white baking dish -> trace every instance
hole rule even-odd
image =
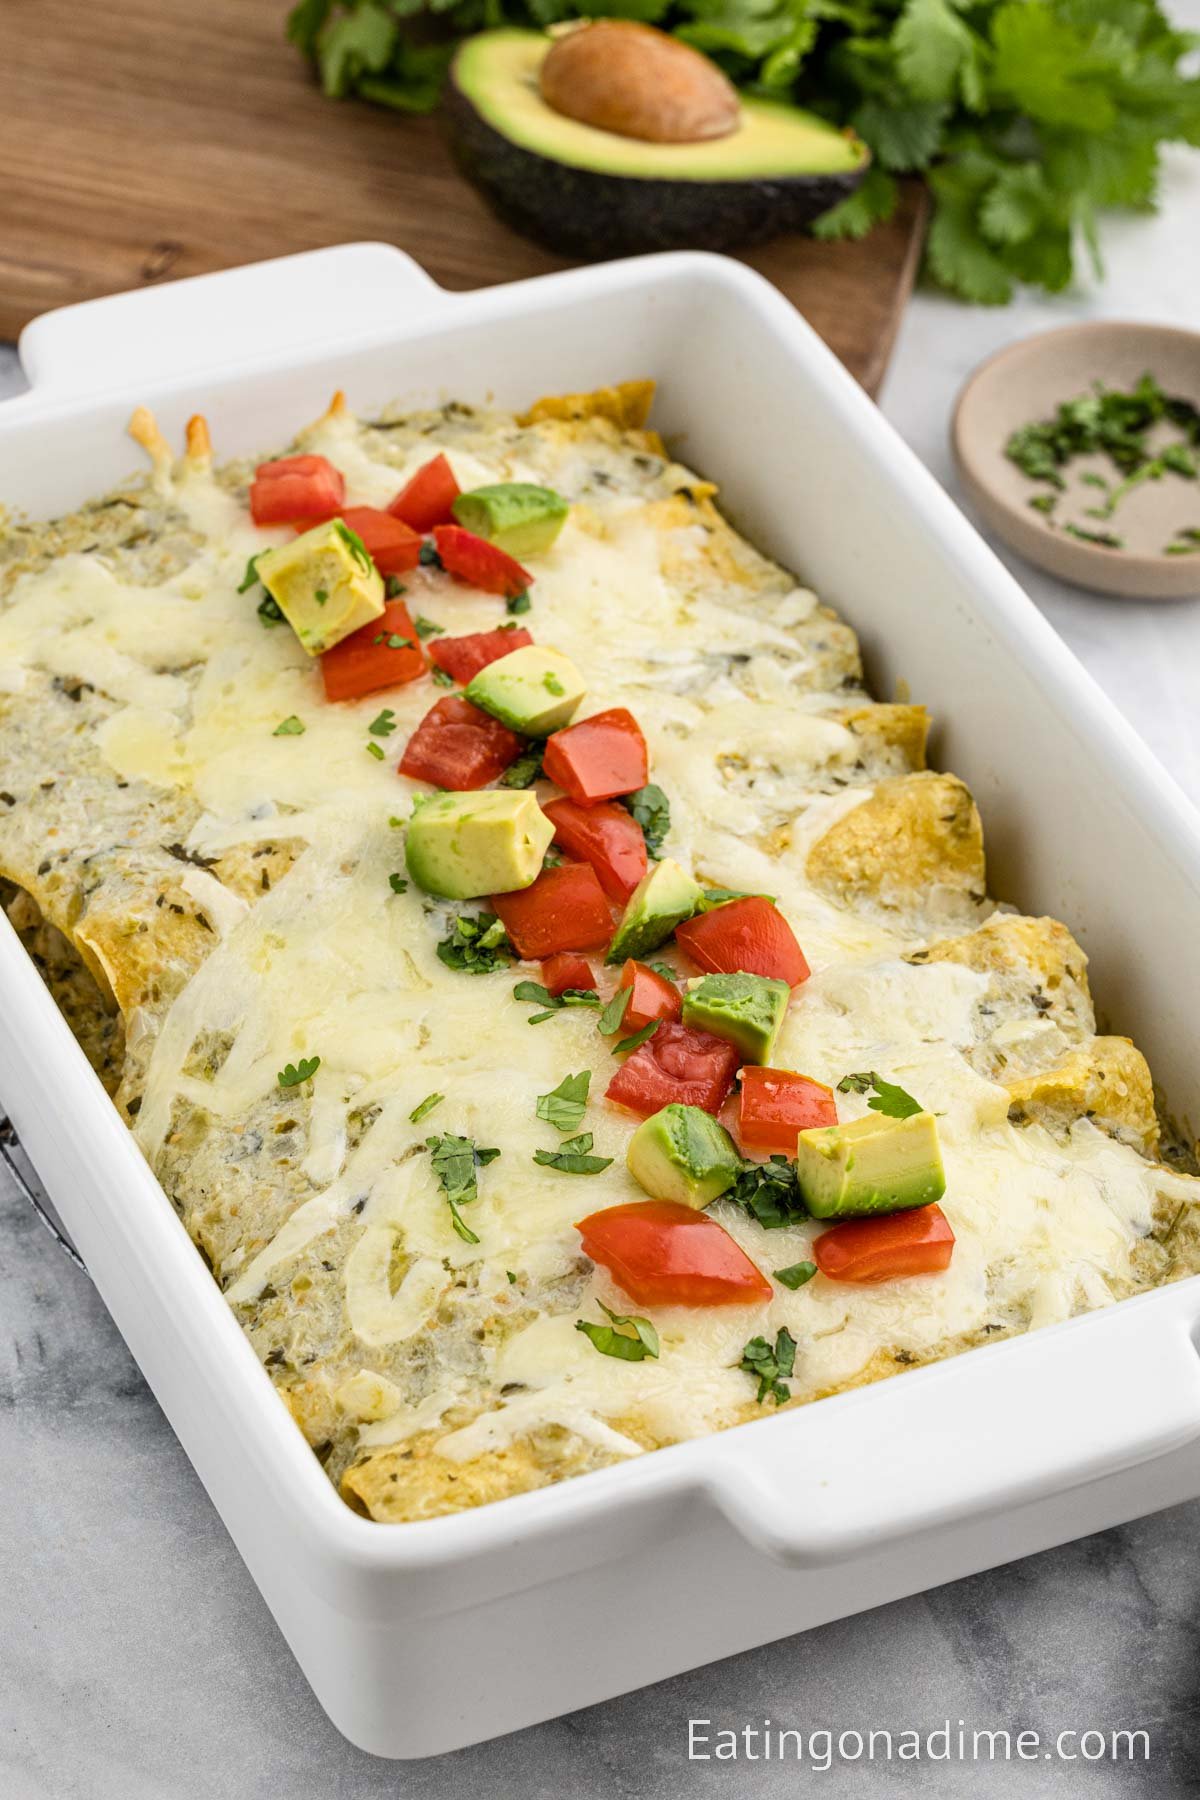
[[[119,1325],[327,1712],[350,1739],[379,1755],[418,1756],[464,1745],[1200,1493],[1200,1288],[1195,1280],[926,1370],[460,1516],[389,1528],[352,1515],[327,1483],[6,923],[0,931],[0,1095]],[[792,308],[745,267],[708,256],[676,255],[590,269],[462,297],[439,292],[404,255],[361,244],[70,308],[34,323],[21,345],[33,392],[0,408],[0,496],[42,514],[105,489],[137,459],[122,435],[132,403],[148,402],[176,442],[189,412],[204,408],[221,454],[271,449],[345,386],[352,404],[494,394],[501,404],[645,373],[662,383],[657,419],[687,460],[723,484],[725,503],[749,535],[819,588],[862,633],[876,690],[886,697],[902,677],[938,717],[937,756],[974,786],[989,832],[993,887],[1031,910],[1057,911],[1081,932],[1103,1007],[1143,1045],[1179,1112],[1200,1116],[1195,996],[1200,992],[1200,819],[937,486]]]

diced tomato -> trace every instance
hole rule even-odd
[[[950,1264],[955,1240],[953,1232],[938,1204],[933,1204],[878,1217],[849,1220],[816,1237],[811,1250],[820,1272],[832,1280],[848,1283],[873,1284],[897,1278],[944,1271]]]
[[[627,1058],[606,1089],[607,1098],[644,1117],[669,1104],[689,1104],[716,1114],[732,1089],[740,1056],[736,1047],[716,1035],[669,1020],[659,1025],[651,1037]]]
[[[419,534],[427,534],[437,525],[451,520],[453,502],[461,492],[446,456],[440,453],[421,467],[388,505],[387,511]]]
[[[542,983],[552,995],[560,995],[568,990],[585,991],[594,989],[596,984],[593,972],[585,958],[574,953],[560,952],[551,955],[541,963]]]
[[[396,575],[410,571],[418,566],[422,541],[420,535],[386,511],[371,507],[343,508],[339,515],[344,523],[359,536],[382,576]]]
[[[670,1305],[706,1306],[753,1303],[771,1298],[771,1284],[725,1229],[705,1212],[673,1201],[649,1200],[614,1207],[594,1213],[578,1223],[584,1253],[604,1268],[636,1304],[647,1306]]]
[[[320,659],[326,699],[333,702],[353,699],[418,678],[425,670],[425,662],[414,625],[402,600],[387,601],[381,617],[348,636],[324,654]],[[403,645],[391,646],[392,638],[406,640]]]
[[[453,791],[475,790],[498,778],[522,750],[522,739],[460,695],[446,695],[431,708],[408,742],[398,770],[402,774]]]
[[[565,994],[568,988],[585,992],[596,985],[596,977],[592,972],[592,967],[585,956],[576,956],[572,950],[556,950],[553,956],[548,956],[542,964],[542,986],[554,994]]]
[[[593,870],[585,864],[567,863],[544,870],[529,888],[493,896],[493,906],[520,958],[532,961],[560,951],[597,949],[607,946],[613,934],[613,921],[609,906]]]
[[[548,736],[543,764],[547,778],[562,788],[574,802],[589,805],[643,788],[648,778],[648,752],[643,734],[632,714],[626,708],[614,708],[592,716]]]
[[[457,579],[482,591],[514,598],[528,589],[533,579],[532,575],[510,556],[493,544],[455,523],[435,526],[433,533],[436,548],[444,568]]]
[[[641,828],[626,809],[616,804],[602,804],[584,807],[567,798],[546,802],[542,809],[555,825],[555,839],[570,855],[591,864],[607,896],[618,902],[625,902],[647,871],[648,863],[645,841]]]
[[[452,676],[454,680],[465,685],[485,666],[519,648],[534,643],[531,634],[522,627],[514,627],[431,640],[428,653],[435,664]]]
[[[731,901],[681,923],[676,929],[676,941],[703,970],[718,973],[746,973],[783,980],[794,987],[808,979],[811,970],[789,925],[775,905],[762,896],[752,896]]]
[[[792,1154],[796,1152],[798,1133],[803,1129],[836,1125],[838,1121],[835,1097],[831,1089],[797,1072],[748,1065],[740,1070],[740,1088],[738,1136],[743,1146]]]
[[[622,1029],[627,1032],[638,1031],[653,1020],[678,1021],[681,1012],[682,995],[675,984],[644,963],[631,959],[624,963],[618,987],[633,990],[622,1019]]]
[[[261,525],[302,522],[307,526],[335,517],[341,510],[346,492],[342,474],[324,457],[319,455],[299,455],[259,464],[250,489],[250,510],[255,523]]]

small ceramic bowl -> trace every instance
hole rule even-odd
[[[1118,322],[1092,322],[1065,327],[1018,341],[985,361],[961,390],[952,422],[952,446],[963,481],[985,521],[1014,549],[1058,578],[1100,592],[1148,600],[1178,599],[1200,594],[1200,543],[1194,554],[1164,554],[1167,543],[1180,541],[1180,531],[1200,529],[1200,483],[1169,472],[1130,491],[1111,519],[1099,521],[1087,511],[1103,505],[1104,489],[1082,479],[1090,475],[1112,485],[1122,478],[1106,456],[1077,457],[1061,471],[1067,486],[1049,517],[1030,506],[1031,498],[1051,491],[1046,483],[1032,481],[1005,455],[1005,444],[1014,429],[1052,416],[1059,403],[1087,391],[1095,383],[1128,391],[1145,372],[1153,375],[1167,394],[1200,403],[1200,333],[1170,327]],[[1062,528],[1069,522],[1083,529],[1120,535],[1125,548],[1108,548],[1082,541]],[[1181,436],[1177,428],[1163,425],[1150,434],[1151,449]]]

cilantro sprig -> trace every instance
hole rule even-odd
[[[490,973],[508,965],[512,958],[512,952],[502,923],[496,915],[484,912],[475,915],[461,914],[454,919],[448,935],[436,945],[438,958],[449,968],[474,974]]]
[[[321,1065],[321,1057],[316,1055],[309,1058],[301,1058],[297,1064],[288,1063],[277,1075],[278,1086],[284,1090],[296,1087],[311,1079]]]
[[[746,1343],[738,1368],[755,1378],[758,1384],[756,1399],[760,1407],[768,1397],[778,1406],[791,1398],[791,1392],[786,1382],[793,1376],[797,1344],[786,1327],[780,1327],[773,1345],[759,1335]]]
[[[640,1362],[647,1358],[656,1359],[660,1356],[660,1343],[657,1331],[651,1322],[643,1317],[617,1314],[601,1302],[597,1303],[610,1322],[607,1326],[583,1320],[576,1321],[576,1329],[587,1337],[597,1351],[605,1355],[623,1360]]]
[[[837,1091],[844,1093],[854,1092],[861,1095],[872,1094],[867,1101],[868,1109],[889,1117],[900,1119],[913,1116],[925,1110],[922,1105],[902,1088],[883,1079],[876,1072],[859,1072],[845,1075],[837,1085]]]
[[[538,1165],[555,1169],[560,1172],[576,1174],[592,1174],[601,1172],[612,1164],[613,1158],[593,1155],[593,1133],[586,1132],[566,1139],[556,1150],[537,1149],[533,1154],[533,1161]]]
[[[811,109],[867,141],[873,165],[857,190],[815,223],[820,238],[861,237],[896,210],[901,174],[926,174],[934,202],[927,252],[928,270],[943,287],[969,301],[1003,305],[1021,283],[1060,292],[1073,281],[1078,243],[1098,262],[1098,215],[1111,207],[1151,212],[1156,205],[1161,145],[1170,141],[1200,144],[1200,82],[1183,63],[1194,41],[1149,0],[853,0],[721,0],[614,0],[607,10],[661,26],[713,56],[740,86]],[[376,4],[376,0],[298,0],[287,22],[290,40],[317,65],[324,90],[333,99],[349,94],[406,112],[433,110],[457,39],[479,29],[479,0],[442,0],[431,8],[445,37],[430,44],[421,7]],[[506,0],[504,22],[539,29],[589,12],[584,0]]]
[[[564,1134],[576,1132],[583,1119],[587,1104],[591,1075],[591,1070],[584,1070],[578,1074],[566,1076],[555,1089],[538,1097],[536,1105],[536,1116]]]
[[[430,1150],[433,1170],[442,1189],[451,1213],[453,1228],[462,1241],[474,1245],[481,1241],[462,1218],[460,1209],[478,1198],[477,1171],[499,1157],[501,1153],[498,1148],[480,1148],[469,1138],[453,1134],[427,1138],[426,1147]]]

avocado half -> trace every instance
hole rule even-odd
[[[865,173],[870,153],[858,138],[790,105],[742,97],[741,123],[730,136],[687,143],[654,143],[598,129],[554,111],[542,98],[537,75],[551,40],[538,33],[504,29],[481,33],[462,43],[451,65],[444,105],[453,148],[462,170],[511,226],[565,254],[585,259],[677,248],[725,249],[752,244],[803,226],[854,191]]]

